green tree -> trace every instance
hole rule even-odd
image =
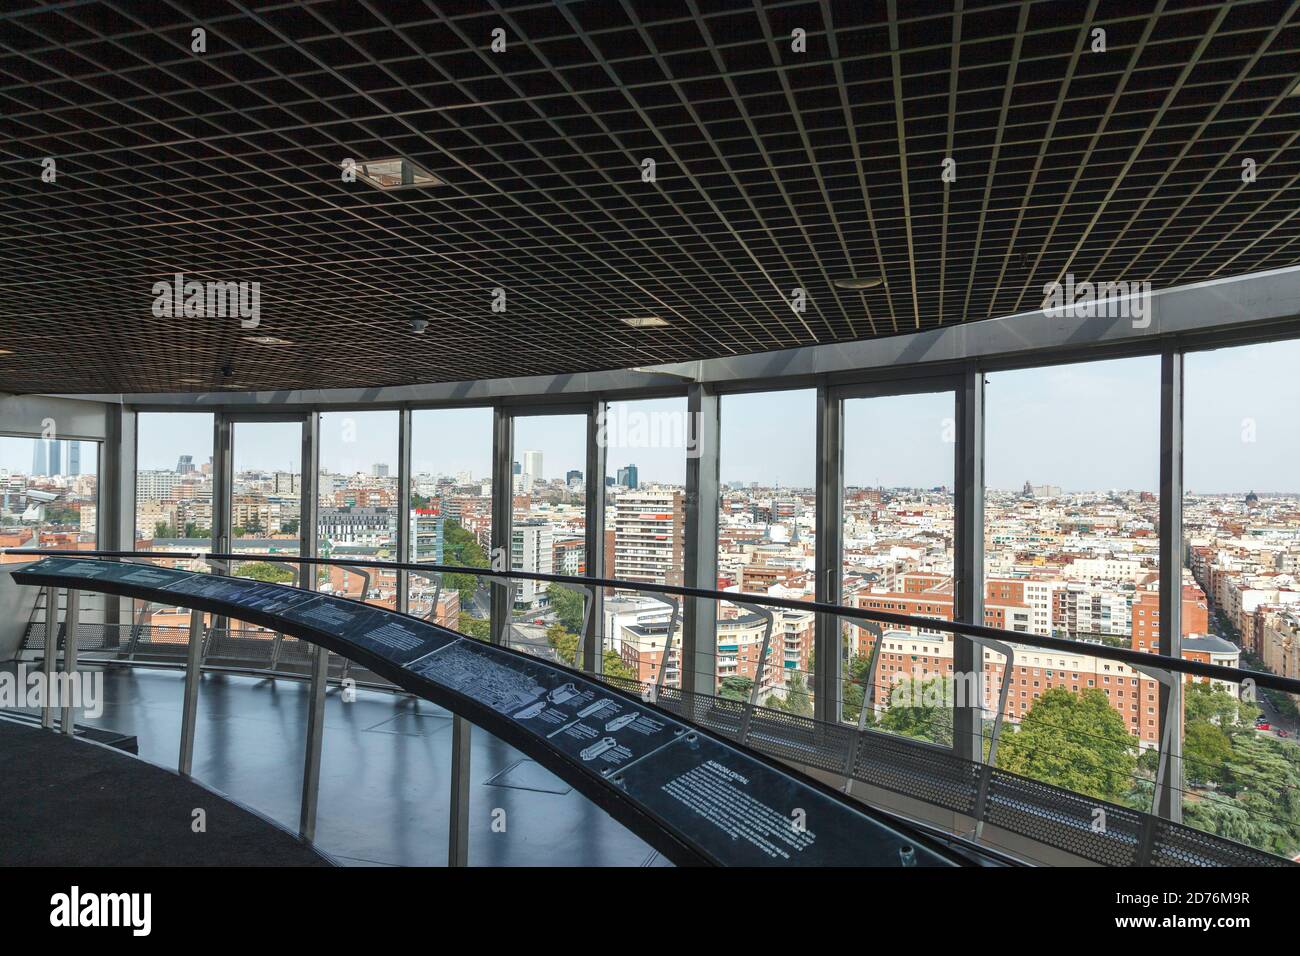
[[[902,679],[891,689],[888,709],[880,716],[879,727],[889,732],[948,745],[953,741],[953,710],[954,686],[951,679],[940,676],[922,679]]]
[[[1217,791],[1190,794],[1183,801],[1184,822],[1194,827],[1289,858],[1300,852],[1300,766],[1295,745],[1244,730],[1232,735],[1232,753]]]
[[[1233,756],[1233,745],[1227,734],[1216,724],[1202,720],[1187,723],[1184,733],[1184,772],[1187,783],[1201,785],[1220,782],[1226,778],[1228,765]]]
[[[470,617],[462,612],[459,618],[459,630],[471,638],[485,642],[490,640],[490,620]]]
[[[269,583],[288,583],[293,581],[296,575],[292,568],[284,565],[268,562],[252,562],[243,565],[236,571],[235,575]]]
[[[472,533],[463,528],[457,521],[447,520],[444,525],[444,552],[443,563],[454,566],[477,568],[489,568],[489,562],[486,554]],[[443,587],[458,590],[462,607],[468,607],[478,588],[480,578],[471,574],[449,573],[444,576]]]
[[[1063,688],[1055,688],[1042,693],[1022,720],[1018,731],[1001,736],[996,764],[1003,769],[1100,799],[1118,802],[1132,789],[1137,766],[1136,747],[1123,719],[1102,691],[1093,688],[1077,695]]]
[[[813,702],[802,674],[795,672],[790,677],[784,697],[775,695],[767,701],[766,706],[789,713],[810,718],[813,714]]]
[[[1251,702],[1241,700],[1232,694],[1207,682],[1194,681],[1184,684],[1184,720],[1187,725],[1202,721],[1215,724],[1227,731],[1239,726],[1252,724],[1255,716],[1260,713],[1259,708]]]
[[[753,682],[750,678],[741,676],[728,676],[721,681],[719,696],[726,699],[748,701],[753,687]]]
[[[555,651],[560,662],[570,666],[575,666],[576,654],[578,639],[577,635],[567,630],[563,625],[558,623],[548,626],[546,633],[548,642]]]
[[[165,521],[160,521],[155,524],[153,538],[173,538],[177,537],[174,527]]]
[[[549,585],[546,592],[550,603],[556,614],[557,621],[567,630],[576,635],[582,631],[584,611],[584,598],[582,594],[554,583]]]
[[[865,684],[870,665],[870,657],[854,656],[847,663],[848,678],[844,686],[842,708],[842,716],[845,721],[856,723],[859,719],[863,702],[865,698]]]

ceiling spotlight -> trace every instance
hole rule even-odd
[[[255,344],[267,346],[285,346],[292,345],[293,341],[273,336],[265,335],[263,336],[244,336],[244,340]]]
[[[415,334],[423,334],[428,326],[428,320],[420,317],[414,317],[410,319],[411,330]]]
[[[624,324],[637,329],[666,327],[669,323],[667,321],[657,316],[639,316],[637,317],[625,317],[620,319]]]
[[[835,286],[842,289],[854,291],[859,291],[873,288],[882,284],[883,280],[881,277],[872,277],[864,278],[852,277],[845,279],[839,279],[834,281]]]

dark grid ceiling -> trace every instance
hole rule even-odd
[[[89,393],[385,385],[620,368],[902,333],[1038,308],[1044,284],[1059,277],[1150,281],[1158,288],[1298,263],[1300,2],[865,0],[725,3],[610,0],[565,3],[198,0],[111,0],[27,5],[12,2],[0,22],[0,350],[0,390]],[[195,280],[260,282],[262,326],[252,334],[230,318],[155,319],[151,286],[178,271]],[[390,192],[340,180],[341,160],[413,159],[445,184]],[[834,279],[884,275],[885,284],[863,293],[836,289]],[[655,315],[665,328],[632,330],[619,319]],[[272,348],[244,341],[249,334],[281,336],[294,344]],[[207,30],[207,52],[190,52],[194,27]],[[57,181],[41,182],[42,158],[56,158]],[[806,312],[789,307],[794,288],[807,290]],[[506,312],[492,312],[493,288],[506,289]],[[1093,28],[1106,30],[1106,52],[1091,51]],[[957,181],[944,185],[940,164],[951,155]],[[806,30],[807,52],[790,50],[794,29]],[[1242,159],[1254,159],[1258,180],[1243,183]],[[656,161],[657,182],[642,182],[644,159]],[[506,51],[490,50],[494,29],[505,30]],[[411,334],[412,316],[430,321],[424,336]]]

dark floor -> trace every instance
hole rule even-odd
[[[340,862],[364,865],[445,865],[447,853],[451,716],[431,703],[401,695],[358,689],[355,702],[347,703],[333,686],[327,697],[316,844]],[[469,864],[479,866],[619,866],[666,865],[657,853],[548,771],[476,727],[472,732]],[[200,690],[193,770],[195,778],[296,831],[298,822],[308,689],[306,682],[205,673]],[[137,667],[104,668],[104,708],[100,718],[78,717],[78,723],[136,735],[142,759],[175,769],[179,746],[183,676],[181,672]],[[147,803],[138,808],[147,819]]]
[[[229,866],[325,866],[329,863],[290,833],[189,780],[110,748],[81,742],[38,728],[0,719],[0,806],[4,823],[0,839],[0,866],[53,865],[86,867],[136,865]],[[196,833],[196,818],[203,824]]]

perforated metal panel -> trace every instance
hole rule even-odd
[[[863,732],[857,751],[852,775],[855,779],[969,815],[974,813],[980,769],[979,765],[962,760],[950,752],[901,737],[868,730]]]
[[[1182,866],[1220,867],[1225,866],[1250,866],[1287,867],[1290,863],[1282,858],[1239,843],[1224,840],[1186,826],[1159,820],[1155,822],[1155,838],[1151,854],[1150,865],[1159,867]]]
[[[996,769],[992,773],[984,816],[986,822],[1093,861],[1113,866],[1132,866],[1138,864],[1143,824],[1149,815]]]

